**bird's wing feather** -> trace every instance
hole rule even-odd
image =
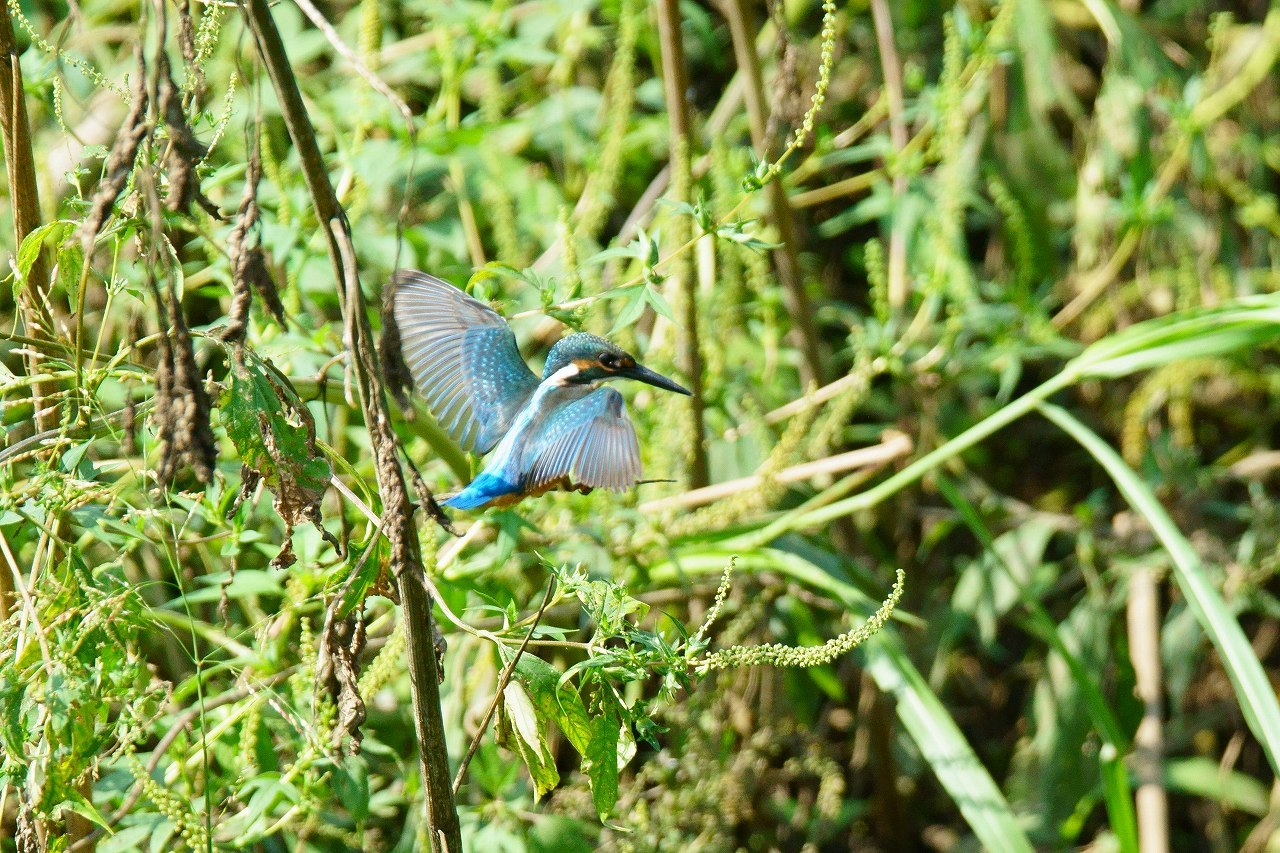
[[[524,455],[524,489],[531,491],[566,477],[576,484],[619,491],[629,488],[640,479],[642,471],[638,444],[634,429],[626,413],[622,396],[614,389],[599,388],[573,401],[559,406],[548,416]]]
[[[404,357],[429,408],[444,429],[465,448],[482,454],[490,450],[510,427],[513,420],[537,388],[538,381],[520,355],[514,333],[498,313],[444,281],[421,272],[404,270],[397,272],[393,279],[394,314],[400,335]]]

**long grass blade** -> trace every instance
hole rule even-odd
[[[1044,415],[1080,443],[1109,474],[1131,507],[1144,517],[1172,559],[1174,578],[1201,626],[1209,637],[1232,684],[1247,725],[1262,747],[1274,771],[1280,774],[1280,702],[1249,642],[1227,604],[1213,585],[1203,563],[1188,540],[1179,530],[1146,483],[1122,459],[1118,453],[1089,428],[1060,407],[1044,404],[1040,408]]]
[[[885,629],[863,645],[868,671],[881,689],[894,697],[897,715],[943,787],[955,803],[984,849],[993,853],[1019,853],[1033,850],[1033,846],[998,786],[978,758],[955,722],[909,658],[893,630]]]

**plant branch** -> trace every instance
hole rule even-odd
[[[908,145],[908,133],[904,117],[904,99],[900,60],[896,49],[891,12],[887,0],[870,0],[871,9],[884,78],[890,128],[890,136],[895,156],[901,153]],[[908,293],[906,258],[906,236],[903,218],[897,208],[907,188],[907,178],[900,165],[896,164],[890,169],[893,175],[893,196],[895,209],[892,215],[888,264],[888,300],[891,307],[899,309],[906,305]]]
[[[670,124],[669,143],[673,201],[688,203],[691,186],[690,144],[692,139],[689,109],[686,97],[687,77],[678,0],[659,0],[657,7],[664,87]],[[689,486],[696,489],[707,485],[710,480],[704,433],[704,415],[703,362],[699,339],[696,280],[687,257],[682,257],[672,272],[679,290],[682,328],[679,332],[679,344],[682,366],[686,372],[692,392],[688,408],[690,444],[689,467]],[[689,221],[682,216],[671,219],[674,240],[680,245],[690,238]]]
[[[1143,715],[1134,738],[1135,754],[1133,768],[1137,785],[1135,802],[1141,853],[1165,853],[1169,850],[1168,807],[1163,776],[1162,687],[1162,670],[1159,639],[1160,625],[1158,582],[1154,570],[1148,566],[1139,566],[1129,580],[1127,611],[1129,650],[1135,676],[1135,693],[1143,705]]]
[[[784,303],[792,323],[791,334],[802,355],[799,368],[802,387],[824,382],[818,337],[798,260],[799,237],[793,209],[781,180],[770,180],[765,188],[770,206],[770,219],[779,232],[779,248],[772,253],[781,283]],[[743,76],[745,97],[753,145],[762,158],[767,156],[768,109],[754,31],[745,0],[726,0],[724,10],[730,29],[736,61]]]
[[[29,124],[26,110],[19,51],[8,5],[3,3],[0,7],[0,131],[12,208],[15,253],[29,234],[39,228],[42,222]],[[49,266],[44,252],[40,251],[29,269],[20,292],[20,300],[30,336],[39,339],[46,338],[53,327],[46,308],[46,292],[49,286]],[[36,413],[37,429],[48,429],[58,425],[58,412],[41,404],[50,389],[40,384],[33,387],[33,402]],[[30,352],[27,356],[28,369],[32,375],[39,373],[39,355]],[[4,612],[5,603],[0,600],[0,613]]]
[[[774,481],[784,484],[809,480],[817,476],[838,474],[857,468],[877,468],[909,454],[913,447],[912,439],[904,433],[891,432],[883,436],[881,443],[810,462],[803,463],[781,470],[772,477]],[[674,508],[687,509],[711,503],[744,491],[748,491],[759,487],[763,478],[758,474],[710,485],[703,488],[644,502],[638,508],[643,515]]]
[[[314,207],[326,237],[332,265],[340,285],[348,343],[353,353],[352,365],[373,450],[379,491],[383,506],[384,532],[390,543],[390,563],[397,582],[403,607],[415,723],[432,849],[438,853],[461,853],[461,836],[451,787],[443,718],[439,701],[439,664],[433,636],[437,632],[423,580],[424,576],[419,540],[391,426],[378,361],[357,271],[348,223],[331,184],[285,48],[265,0],[244,0],[242,7],[280,102],[282,115],[301,162]]]

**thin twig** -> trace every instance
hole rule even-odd
[[[762,419],[765,424],[771,425],[818,406],[835,397],[846,390],[866,381],[865,377],[856,374],[850,374],[767,413]],[[733,441],[739,438],[746,430],[745,426],[727,429],[723,435],[725,440]]]
[[[454,797],[458,794],[469,764],[480,745],[482,739],[497,708],[506,687],[521,657],[527,648],[541,619],[552,599],[556,584],[555,576],[551,575],[542,603],[524,640],[502,672],[495,694],[486,712],[477,732],[460,764],[452,786]]]
[[[314,25],[322,32],[333,47],[371,87],[385,98],[393,105],[403,118],[411,138],[415,135],[416,131],[412,112],[406,103],[392,90],[388,84],[369,68],[350,46],[346,44],[336,30],[316,7],[308,0],[295,0],[297,5]]]
[[[838,474],[854,469],[879,466],[911,454],[914,442],[904,433],[888,432],[881,443],[818,460],[789,467],[772,476],[775,482],[786,484],[809,480],[819,476]],[[707,504],[759,486],[764,478],[760,474],[719,483],[703,488],[645,502],[638,507],[642,515],[673,509],[687,509]]]

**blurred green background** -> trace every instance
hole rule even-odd
[[[1002,3],[572,0],[323,3],[331,35],[288,0],[272,7],[353,239],[370,304],[397,267],[425,269],[496,303],[536,366],[566,326],[608,335],[658,370],[704,389],[696,401],[624,387],[651,483],[624,494],[553,494],[478,516],[457,513],[460,541],[425,520],[420,529],[448,647],[442,697],[452,766],[481,737],[457,798],[467,850],[1280,850],[1280,615],[1276,336],[1280,329],[1280,14],[1262,2],[1011,0]],[[50,849],[418,850],[426,837],[400,612],[377,577],[388,556],[369,516],[325,482],[329,469],[367,505],[378,505],[369,440],[350,378],[338,288],[298,159],[239,5],[9,0],[45,228],[19,245],[9,175],[0,175],[0,245],[8,285],[0,290],[0,557],[0,849],[25,825]],[[361,743],[345,734],[316,658],[328,603],[337,596],[360,626]],[[456,491],[476,464],[447,442],[418,400],[394,411],[405,453],[435,493]],[[224,340],[243,246],[256,246],[287,318],[282,326],[255,295],[242,356]],[[173,459],[174,371],[207,388],[211,432]],[[752,650],[820,645],[865,623],[902,570],[906,584],[891,622],[847,655]],[[617,773],[567,735],[548,672],[617,750]],[[341,555],[299,514],[288,568],[272,567],[288,535],[284,479],[308,489]],[[528,633],[553,575],[559,582],[527,652],[495,726],[480,734],[506,662]],[[122,123],[148,131],[104,207],[93,200],[118,164]],[[259,218],[237,233],[254,146],[260,147]],[[704,651],[696,640],[732,555],[737,560]],[[267,478],[240,503],[243,461]],[[158,55],[168,55],[174,84],[165,110]],[[101,213],[100,233],[84,254],[85,223]],[[208,209],[184,196],[181,181],[197,181]],[[724,670],[696,666],[731,646]],[[678,17],[679,51],[659,15]]]

